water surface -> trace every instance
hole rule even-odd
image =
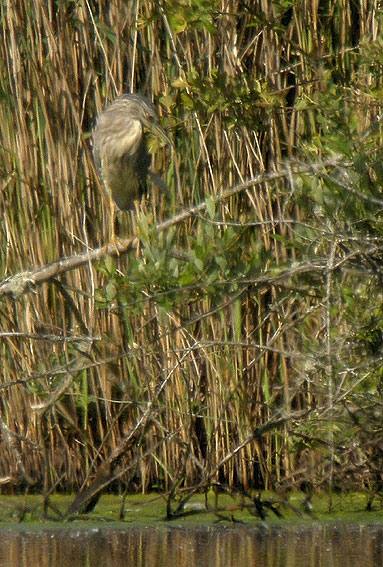
[[[229,567],[348,567],[352,566],[375,567],[383,566],[383,524],[357,525],[334,524],[326,525],[314,524],[307,526],[286,528],[261,526],[249,527],[164,528],[159,527],[115,529],[110,527],[50,529],[0,529],[0,567],[144,567]]]

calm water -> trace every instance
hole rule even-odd
[[[0,529],[0,567],[198,567],[353,567],[383,567],[383,529],[383,525],[357,526],[336,525],[326,526],[315,525],[288,529],[260,527],[222,527],[191,529],[163,528],[128,528],[124,530],[108,528],[23,531]]]

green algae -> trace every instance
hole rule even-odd
[[[329,512],[329,498],[327,494],[315,495],[312,500],[312,509],[310,513],[302,507],[304,498],[300,492],[291,494],[287,502],[270,493],[261,493],[262,502],[272,502],[278,511],[278,515],[271,509],[265,509],[265,518],[257,516],[254,507],[244,507],[241,501],[226,494],[220,494],[216,500],[215,495],[209,494],[207,500],[208,508],[206,508],[205,496],[201,494],[195,495],[186,502],[181,512],[169,518],[166,517],[166,502],[164,496],[156,494],[139,495],[135,494],[125,498],[113,495],[103,495],[91,513],[75,516],[63,521],[66,510],[73,499],[73,495],[55,495],[50,498],[48,506],[41,495],[10,496],[6,495],[0,496],[0,528],[15,525],[74,526],[106,525],[121,526],[159,526],[190,527],[224,525],[239,525],[254,526],[261,525],[280,526],[301,525],[317,522],[323,523],[336,522],[359,523],[363,524],[383,521],[383,509],[380,501],[376,500],[375,507],[370,511],[366,511],[367,496],[361,493],[333,494],[331,500],[332,508]]]

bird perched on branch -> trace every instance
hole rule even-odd
[[[146,132],[152,132],[171,145],[170,139],[158,122],[158,115],[155,107],[147,98],[139,94],[126,94],[119,97],[99,115],[93,135],[93,152],[95,161],[107,191],[120,210],[132,210],[134,201],[142,196],[146,191],[146,184],[147,178],[150,173],[149,168],[151,160],[151,156],[147,148],[145,137]]]

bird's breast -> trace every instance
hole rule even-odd
[[[131,120],[122,120],[117,122],[116,127],[111,129],[109,128],[105,136],[103,145],[104,151],[107,155],[108,159],[117,160],[125,156],[129,158],[134,162],[143,137],[142,127],[139,121]]]

